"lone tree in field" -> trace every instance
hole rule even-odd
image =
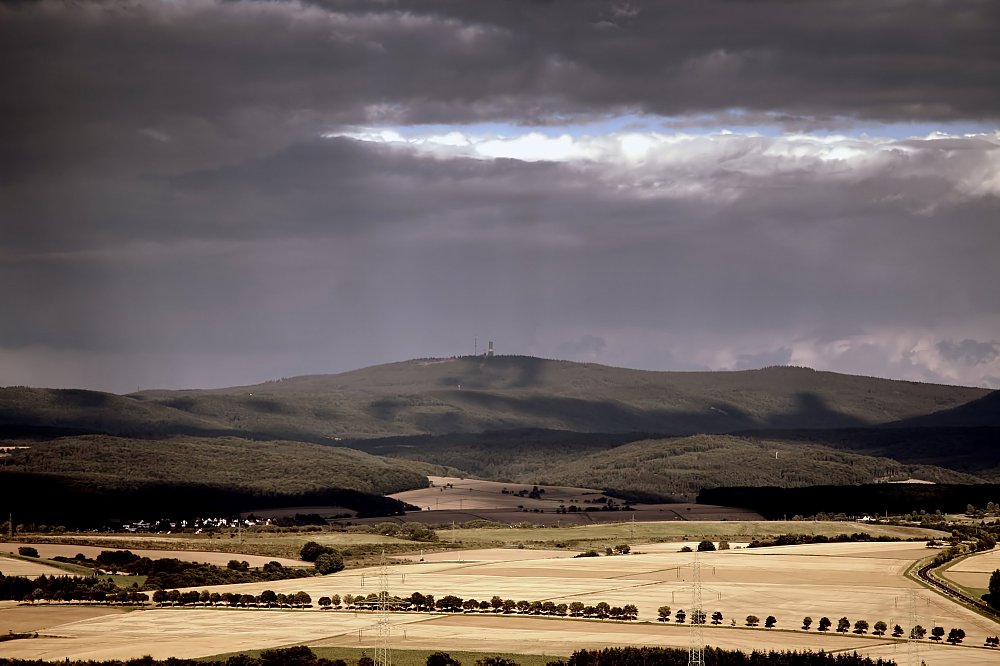
[[[944,627],[937,626],[931,629],[931,640],[940,641],[945,634]]]
[[[705,539],[707,540],[703,540],[698,544],[697,549],[699,552],[716,551],[716,546],[712,541]]]
[[[893,637],[899,638],[904,634],[904,630],[899,624],[895,624],[893,628],[892,633]]]
[[[684,623],[686,617],[686,613],[683,609],[679,609],[675,614],[675,621],[678,623]]]
[[[756,627],[760,621],[758,617],[754,615],[748,615],[746,618],[746,626],[751,627]]]
[[[721,624],[723,618],[723,614],[719,611],[715,611],[712,615],[712,624],[717,625]]]
[[[964,640],[965,636],[964,630],[957,628],[952,628],[949,633],[946,641],[954,645],[960,643]]]
[[[765,620],[765,628],[772,629],[775,625],[777,620],[773,615],[769,615]]]
[[[802,629],[809,630],[813,621],[810,616],[804,616],[802,623]]]
[[[873,633],[878,636],[883,636],[888,628],[887,625],[884,621],[879,620],[874,624],[873,629]]]
[[[859,634],[866,634],[869,627],[869,623],[863,619],[859,619],[854,624],[854,633]]]
[[[819,622],[818,629],[819,631],[824,632],[828,631],[832,623],[828,617],[824,616]]]
[[[658,621],[669,621],[671,614],[671,608],[669,605],[665,605],[658,608]]]
[[[850,622],[846,616],[838,620],[837,632],[846,633],[850,628]]]

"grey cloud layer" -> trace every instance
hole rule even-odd
[[[1000,110],[999,7],[993,2],[363,2],[286,2],[58,3],[0,3],[0,155],[0,383],[68,383],[129,391],[137,384],[216,385],[352,367],[406,357],[470,352],[473,336],[497,338],[500,351],[571,357],[652,368],[739,367],[785,361],[890,376],[984,384],[1000,383],[996,258],[1000,155],[996,135],[888,142],[842,139],[832,149],[804,138],[714,135],[669,141],[636,160],[598,138],[593,159],[529,162],[330,137],[359,125],[483,120],[549,123],[622,111],[731,117],[734,109],[803,126],[859,120],[997,120]]]

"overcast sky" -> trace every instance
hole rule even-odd
[[[419,357],[469,354],[494,339],[497,351],[658,370],[739,369],[784,363],[865,375],[1000,388],[1000,3],[991,0],[547,2],[492,0],[56,2],[0,2],[0,385],[71,386],[115,391],[235,385]]]

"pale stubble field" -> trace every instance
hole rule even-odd
[[[845,650],[906,660],[906,644],[885,638],[817,632],[815,627],[824,614],[835,623],[841,617],[909,626],[911,611],[922,626],[961,627],[968,636],[963,646],[921,644],[921,657],[929,664],[988,664],[1000,659],[998,652],[981,648],[985,636],[1000,633],[999,625],[920,587],[901,574],[914,561],[930,552],[915,543],[849,543],[722,551],[699,555],[705,611],[724,613],[723,627],[705,627],[705,641],[714,646],[745,649],[806,649]],[[561,602],[636,604],[640,622],[626,623],[535,617],[479,615],[393,614],[393,643],[397,648],[496,651],[567,655],[577,648],[632,644],[687,646],[689,626],[654,622],[658,606],[690,609],[693,556],[662,544],[633,547],[645,554],[594,558],[567,558],[563,552],[496,549],[436,554],[433,561],[389,566],[390,593],[406,597],[413,592],[481,599],[493,597]],[[375,616],[367,612],[303,610],[170,609],[166,608],[87,619],[45,629],[46,638],[0,643],[0,655],[60,660],[64,658],[193,657],[248,649],[291,645],[373,647]],[[321,595],[367,594],[379,590],[376,570],[358,569],[320,578],[220,587],[212,590],[259,594],[264,588],[286,593],[306,590],[316,601]],[[779,619],[775,630],[742,628],[747,614]],[[814,618],[812,631],[798,630],[804,615]]]

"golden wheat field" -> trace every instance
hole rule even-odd
[[[698,555],[704,610],[724,614],[721,626],[704,626],[704,641],[714,646],[743,649],[804,649],[845,650],[906,660],[908,646],[890,638],[816,631],[819,618],[861,620],[908,626],[912,617],[925,627],[963,628],[968,636],[962,646],[936,645],[922,640],[919,655],[928,664],[995,664],[1000,654],[982,647],[985,636],[1000,633],[1000,626],[910,581],[902,574],[911,563],[929,553],[922,545],[903,542],[823,544],[709,552]],[[640,619],[626,623],[583,619],[482,614],[394,613],[392,643],[399,647],[568,655],[577,648],[630,644],[685,646],[691,641],[689,624],[655,622],[658,606],[690,610],[695,573],[694,556],[662,543],[633,547],[643,554],[569,559],[564,552],[515,549],[486,549],[427,555],[424,562],[394,562],[387,567],[390,594],[408,596],[413,592],[484,599],[497,595],[505,599],[637,605]],[[45,628],[40,638],[0,642],[0,656],[59,660],[139,657],[196,657],[248,649],[293,645],[374,647],[376,616],[369,612],[306,610],[198,608],[161,608],[85,618]],[[305,590],[315,601],[322,595],[368,594],[380,590],[377,569],[357,569],[317,578],[219,587],[212,590],[258,594],[265,589],[287,593]],[[762,619],[773,614],[778,620],[775,629],[744,628],[747,614]],[[800,630],[804,615],[814,618],[812,630]],[[16,607],[11,613],[39,610]]]

